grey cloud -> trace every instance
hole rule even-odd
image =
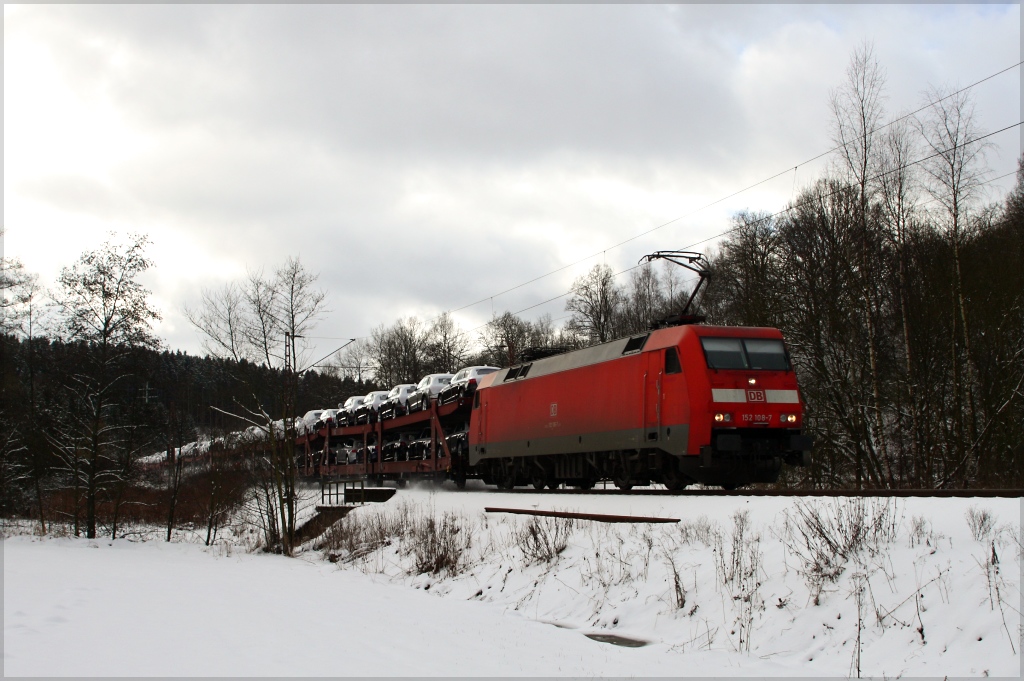
[[[138,206],[130,197],[116,188],[95,178],[78,174],[55,174],[24,181],[17,188],[25,197],[48,203],[55,207],[63,210],[87,212],[97,217],[106,218],[122,217],[137,212]]]
[[[73,178],[59,169],[19,189],[71,212],[173,226],[209,248],[254,268],[272,268],[288,254],[298,254],[331,293],[333,314],[322,326],[323,335],[357,335],[411,311],[423,317],[500,291],[689,211],[693,196],[723,196],[827,148],[827,91],[841,80],[851,46],[873,36],[890,74],[890,110],[909,107],[929,79],[984,74],[993,67],[991,56],[970,47],[982,34],[993,49],[1006,50],[1006,35],[993,36],[993,22],[1020,9],[947,8],[938,13],[909,6],[496,5],[118,6],[77,5],[28,7],[4,28],[31,32],[44,42],[82,98],[108,98],[131,123],[160,142],[114,170],[110,179]],[[728,212],[718,207],[606,255],[616,267],[629,267],[644,251],[685,246],[717,231]],[[679,207],[624,206],[587,193],[579,184],[600,177],[651,194],[679,196]],[[561,293],[591,262],[495,300],[495,310],[519,309]],[[811,179],[814,168],[770,185],[772,205],[750,206],[778,210],[796,183]],[[428,279],[422,270],[450,259],[458,264],[457,274]],[[980,93],[987,111],[1002,110],[1005,102],[998,89]],[[178,327],[169,341],[195,349],[187,328]],[[565,233],[561,242],[529,225],[552,225]],[[957,38],[942,22],[954,22],[974,32]],[[560,316],[563,302],[536,310]],[[488,303],[468,312],[486,320]],[[727,205],[743,207],[752,199],[746,195]]]
[[[221,8],[202,13],[185,12],[186,20],[165,8],[80,8],[74,15],[87,29],[68,36],[68,67],[80,79],[101,78],[99,85],[137,115],[156,125],[194,125],[197,120],[228,130],[244,128],[255,134],[284,132],[291,138],[307,135],[337,151],[373,156],[488,157],[516,161],[565,149],[605,154],[698,155],[709,143],[703,130],[712,124],[740,123],[724,81],[729,64],[691,33],[669,30],[664,8],[550,6],[366,7],[321,6]],[[130,57],[118,68],[104,68],[96,50],[127,49]],[[652,28],[661,39],[649,40]]]

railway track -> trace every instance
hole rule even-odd
[[[487,490],[495,493],[512,494],[591,495],[682,496],[766,497],[770,496],[787,497],[888,497],[993,498],[1024,498],[1024,489],[996,489],[910,490],[906,489],[896,490],[877,489],[867,490],[789,490],[741,489],[733,490],[711,489],[687,489],[676,491],[661,489],[620,490],[616,489],[594,489],[588,490],[570,489],[538,490],[530,488],[507,490]]]

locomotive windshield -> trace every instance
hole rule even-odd
[[[785,371],[791,368],[783,344],[780,340],[764,339],[744,339],[744,344],[748,360],[752,369],[779,371]]]
[[[706,337],[701,339],[709,368],[724,370],[761,370],[784,371],[791,369],[782,341],[774,339],[732,338],[718,338]]]

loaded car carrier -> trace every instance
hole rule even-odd
[[[677,490],[694,481],[729,488],[750,483],[776,481],[783,463],[804,467],[809,461],[811,439],[803,434],[803,407],[795,374],[780,331],[772,328],[704,326],[687,313],[700,283],[681,314],[655,323],[650,332],[507,367],[483,376],[448,404],[431,401],[425,410],[371,424],[325,429],[298,437],[304,472],[325,477],[359,477],[373,480],[452,479],[461,487],[469,477],[505,488],[529,484],[538,489],[566,484],[586,489],[607,478],[623,489],[655,482]],[[702,255],[661,251],[647,258],[663,257],[687,266],[701,263]],[[703,277],[707,268],[690,266]]]

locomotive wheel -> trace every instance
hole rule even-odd
[[[673,467],[666,470],[663,477],[663,482],[668,490],[673,491],[680,491],[686,487],[688,480],[678,470]]]
[[[576,482],[574,486],[578,489],[583,490],[589,490],[593,488],[595,484],[594,480],[590,478],[585,478]]]
[[[549,475],[544,471],[537,469],[531,474],[531,483],[535,490],[542,490],[549,485]]]
[[[494,484],[500,489],[505,490],[510,490],[514,488],[516,480],[515,469],[513,462],[511,460],[505,461],[498,459],[491,462],[491,473],[494,480]]]
[[[543,466],[538,463],[531,467],[530,477],[530,481],[533,487],[537,490],[542,490],[546,487],[554,488],[556,484],[553,479],[553,474],[548,466]]]
[[[628,472],[620,467],[615,472],[612,479],[614,485],[619,489],[625,491],[632,489],[634,482]]]

